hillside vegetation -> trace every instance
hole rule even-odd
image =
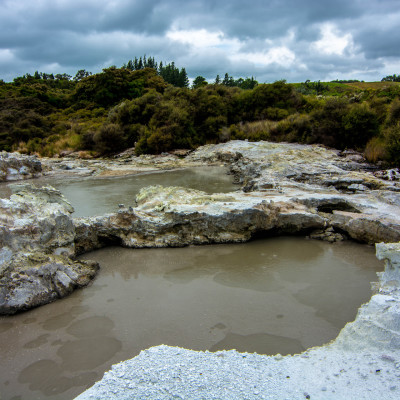
[[[177,69],[174,64],[158,65],[152,58],[131,61],[122,68],[111,67],[93,75],[81,69],[74,78],[65,74],[57,75],[38,73],[17,78],[11,83],[0,82],[0,150],[34,153],[44,156],[53,156],[66,151],[83,151],[86,156],[109,155],[135,146],[136,154],[165,152],[179,148],[192,149],[207,143],[216,143],[234,139],[285,141],[311,144],[318,143],[339,149],[352,149],[363,151],[370,162],[382,161],[392,165],[400,165],[400,83],[395,81],[373,82],[309,82],[289,84],[281,80],[271,84],[260,84],[253,78],[235,80],[226,73],[223,81],[217,76],[216,81],[210,84],[202,77],[197,77],[190,89],[185,69]]]

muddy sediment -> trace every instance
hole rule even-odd
[[[347,322],[354,320],[358,307],[371,297],[370,281],[377,281],[376,271],[383,271],[383,263],[376,259],[373,247],[362,245],[349,241],[334,244],[300,237],[278,237],[258,240],[240,244],[193,246],[182,248],[136,249],[109,247],[85,254],[82,258],[96,260],[101,264],[101,271],[89,287],[75,292],[62,300],[11,317],[0,317],[1,338],[0,349],[0,392],[5,399],[19,395],[21,400],[44,399],[69,400],[99,380],[112,365],[125,359],[137,356],[141,351],[160,343],[198,350],[219,351],[233,349],[261,354],[294,354],[316,345],[323,345],[334,339]]]

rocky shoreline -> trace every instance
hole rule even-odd
[[[340,153],[323,147],[281,143],[232,141],[224,144],[204,146],[183,158],[175,155],[136,157],[129,153],[113,160],[42,160],[42,168],[45,174],[121,175],[152,170],[180,168],[207,164],[228,166],[233,179],[242,185],[242,190],[224,194],[209,194],[184,188],[155,186],[143,188],[133,203],[120,207],[118,212],[90,218],[72,218],[69,202],[54,188],[35,188],[30,185],[15,186],[13,195],[8,199],[0,199],[1,218],[0,237],[0,314],[10,314],[53,301],[90,282],[98,270],[98,264],[74,261],[76,255],[111,244],[134,248],[178,246],[197,244],[243,242],[259,236],[297,234],[333,242],[349,238],[364,243],[377,244],[377,257],[387,260],[386,268],[370,302],[361,308],[355,321],[347,325],[333,344],[322,348],[337,355],[358,349],[384,352],[394,359],[393,365],[399,365],[400,333],[399,271],[400,237],[400,185],[397,171],[382,172],[365,163],[356,153]],[[215,363],[215,355],[208,354],[208,362]],[[96,387],[103,391],[108,378]],[[90,391],[83,398],[93,398]],[[180,357],[190,356],[185,350]],[[151,353],[156,357],[160,356],[156,351]]]

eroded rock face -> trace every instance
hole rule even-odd
[[[12,314],[45,304],[68,295],[75,289],[85,286],[93,279],[97,272],[99,267],[98,263],[87,261],[74,262],[66,256],[47,255],[41,252],[33,252],[31,253],[20,253],[16,255],[8,262],[3,267],[0,277],[0,314]]]
[[[289,187],[299,187],[304,190],[322,190],[354,192],[360,190],[385,188],[400,191],[400,186],[396,186],[394,181],[389,182],[379,178],[382,174],[374,175],[371,171],[372,166],[355,160],[351,157],[340,156],[340,152],[335,150],[329,150],[321,146],[282,143],[233,141],[225,144],[203,146],[186,158],[192,162],[224,162],[229,164],[231,168],[231,173],[235,175],[236,180],[244,184],[247,191],[282,190]]]
[[[111,242],[118,243],[128,247],[152,247],[183,246],[191,244],[224,243],[244,242],[258,234],[276,231],[280,233],[290,233],[305,232],[326,226],[328,220],[297,202],[271,202],[252,194],[238,193],[210,195],[199,191],[176,187],[151,186],[143,189],[137,197],[137,206],[133,209],[122,209],[117,213],[99,217],[76,219],[76,248],[78,253],[101,247]]]
[[[8,199],[0,199],[0,217],[1,221],[0,232],[0,314],[11,314],[47,303],[70,294],[74,289],[86,285],[96,274],[98,267],[97,263],[74,262],[69,258],[75,254],[74,238],[75,234],[75,228],[70,215],[73,209],[60,192],[50,186],[39,189],[31,185],[17,185],[12,189],[16,192]]]
[[[11,188],[14,192],[9,199],[0,199],[0,243],[2,248],[0,258],[0,269],[10,251],[13,254],[22,251],[41,251],[49,253],[73,255],[75,230],[71,216],[73,208],[59,191],[51,187],[37,188],[29,184],[17,184]]]
[[[76,234],[75,243],[77,252],[82,253],[112,243],[134,248],[149,247],[183,246],[191,244],[242,242],[260,235],[302,234],[329,241],[343,240],[348,237],[364,243],[391,242],[400,240],[400,224],[398,210],[394,207],[389,208],[394,214],[382,213],[368,198],[358,197],[356,202],[354,196],[330,194],[316,194],[290,191],[286,194],[279,193],[266,195],[259,192],[219,194],[213,195],[184,188],[153,186],[142,189],[137,198],[136,208],[122,209],[117,213],[99,217],[75,219]]]
[[[4,151],[0,153],[0,182],[5,181],[11,181],[22,180],[37,177],[41,175],[42,169],[41,162],[36,156],[32,156],[22,155],[18,153],[8,153]]]
[[[335,342],[335,346],[348,350],[357,351],[369,349],[375,349],[381,351],[394,351],[398,352],[400,349],[400,243],[378,243],[376,246],[376,254],[378,259],[385,261],[385,270],[378,274],[379,278],[379,282],[375,287],[376,292],[368,303],[364,304],[359,310],[355,321],[347,324],[338,337]]]

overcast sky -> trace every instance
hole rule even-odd
[[[191,78],[202,75],[212,82],[218,73],[222,77],[226,72],[235,77],[254,77],[260,82],[271,82],[282,79],[292,82],[341,79],[378,80],[387,75],[400,74],[400,0],[205,0],[201,1],[179,0],[0,0],[0,79],[10,81],[15,77],[38,70],[42,72],[75,74],[81,68],[94,73],[112,65],[120,66],[136,56],[154,56],[157,61],[174,62],[179,68],[184,67]]]

